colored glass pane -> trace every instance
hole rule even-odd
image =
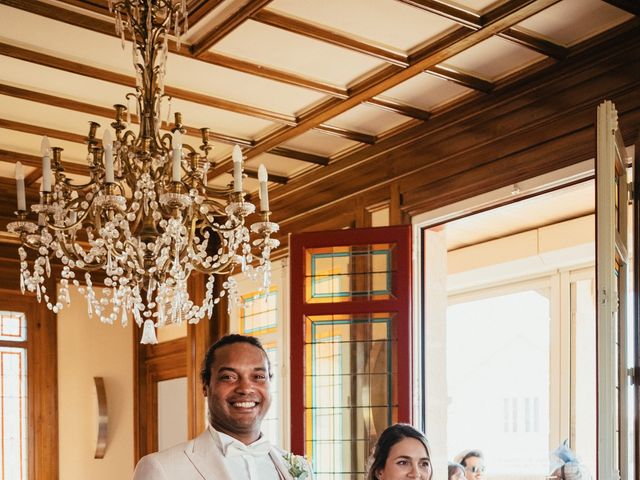
[[[305,398],[307,433],[306,454],[311,460],[317,478],[348,478],[363,474],[367,456],[378,434],[387,426],[397,419],[396,379],[393,374],[392,348],[396,342],[393,335],[393,316],[389,312],[363,315],[348,315],[306,316],[306,333],[305,358],[307,375],[305,381],[307,394]]]
[[[0,340],[11,341],[25,341],[27,337],[26,324],[26,318],[23,312],[18,312],[0,311]]]
[[[306,250],[306,260],[307,264],[305,281],[306,301],[310,303],[342,302],[356,300],[382,300],[391,298],[393,294],[393,281],[395,268],[394,253],[394,246],[390,244],[377,244],[348,247],[332,247],[314,248]]]
[[[27,422],[28,418],[27,397],[26,349],[20,348],[0,347],[0,407],[2,414],[0,418],[0,456],[1,478],[16,480],[27,480],[28,473],[27,466],[27,439],[28,431]]]
[[[242,296],[242,303],[239,316],[240,330],[243,334],[257,335],[274,332],[277,326],[278,314],[277,306],[278,302],[278,294],[276,289],[272,288],[270,292],[266,295],[260,292],[253,292]]]

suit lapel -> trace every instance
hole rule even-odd
[[[281,479],[286,480],[294,480],[288,470],[288,466],[286,465],[280,452],[275,448],[271,448],[269,455],[277,470]]]
[[[184,451],[186,455],[204,480],[233,480],[224,464],[222,454],[217,446],[209,429],[207,429],[202,434],[195,438],[191,446]]]

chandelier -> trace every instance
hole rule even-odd
[[[55,313],[70,302],[69,285],[74,284],[87,299],[89,316],[96,315],[102,322],[127,324],[129,312],[143,331],[141,343],[157,343],[155,329],[169,323],[196,322],[212,315],[214,306],[227,293],[231,304],[238,299],[236,282],[229,276],[219,288],[214,288],[216,276],[240,270],[251,278],[261,276],[266,289],[270,281],[270,252],[280,244],[271,235],[278,231],[278,225],[270,221],[266,170],[262,164],[259,169],[260,211],[257,220],[248,228],[246,218],[255,211],[255,206],[245,200],[243,189],[243,155],[237,144],[233,150],[233,182],[226,189],[207,186],[207,173],[211,165],[208,129],[201,128],[201,143],[197,149],[182,143],[182,136],[186,131],[177,112],[171,132],[160,132],[162,101],[170,101],[164,90],[169,35],[172,28],[179,47],[180,37],[188,28],[186,0],[109,0],[109,9],[115,13],[116,27],[124,48],[126,35],[132,39],[133,62],[136,74],[136,90],[127,95],[128,103],[135,102],[139,128],[138,134],[127,128],[131,117],[130,107],[115,105],[115,121],[105,129],[101,144],[96,135],[100,124],[91,121],[87,138],[89,179],[87,183],[77,184],[67,177],[61,162],[62,148],[50,147],[46,136],[42,142],[42,185],[39,203],[30,207],[37,221],[32,221],[26,206],[24,176],[20,162],[16,163],[17,199],[17,221],[8,224],[8,231],[20,235],[20,290],[32,292]],[[207,275],[205,294],[202,304],[193,303],[188,294],[188,279],[195,271]],[[54,258],[61,265],[58,293],[46,291],[45,281],[52,273],[51,262]],[[104,285],[101,291],[93,286],[92,273],[96,273]],[[34,251],[36,256],[31,270],[27,251]],[[84,271],[85,285],[81,285],[76,274]]]

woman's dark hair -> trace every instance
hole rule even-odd
[[[376,480],[376,475],[385,465],[392,447],[404,438],[413,438],[418,440],[424,445],[427,456],[430,460],[430,450],[426,436],[410,425],[406,424],[394,424],[383,431],[377,441],[372,454],[369,460],[369,465],[367,473],[366,480]]]
[[[450,480],[454,474],[455,475],[459,470],[464,476],[465,472],[465,467],[459,463],[455,463],[449,462],[448,465],[448,479]]]
[[[260,341],[255,337],[237,334],[229,334],[222,337],[209,348],[205,355],[200,373],[201,380],[204,386],[208,386],[211,378],[211,367],[214,361],[215,351],[224,346],[237,343],[247,343],[260,349],[264,353],[267,360],[268,368],[268,375],[270,379],[272,376],[271,366],[269,358]]]

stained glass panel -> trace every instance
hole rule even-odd
[[[11,341],[25,341],[27,337],[26,318],[25,314],[21,312],[0,311],[0,340]]]
[[[242,301],[239,318],[240,332],[249,335],[260,335],[275,332],[277,325],[278,314],[277,310],[278,298],[278,291],[273,287],[266,296],[263,292],[253,292],[242,296]]]
[[[387,426],[397,420],[397,376],[393,376],[394,364],[391,353],[397,341],[394,335],[394,315],[387,313],[373,314],[313,316],[306,316],[307,332],[305,348],[306,373],[305,420],[308,432],[306,454],[311,461],[316,477],[334,480],[346,478],[359,478],[364,472],[367,457],[378,434]]]
[[[28,473],[27,466],[28,427],[27,388],[26,349],[22,348],[0,347],[0,411],[2,412],[0,426],[1,432],[0,465],[3,478],[14,480],[27,480]]]
[[[306,250],[307,276],[305,280],[306,292],[305,298],[308,303],[342,302],[356,300],[383,300],[393,298],[393,281],[395,269],[394,244],[373,244],[369,245],[314,248]]]

